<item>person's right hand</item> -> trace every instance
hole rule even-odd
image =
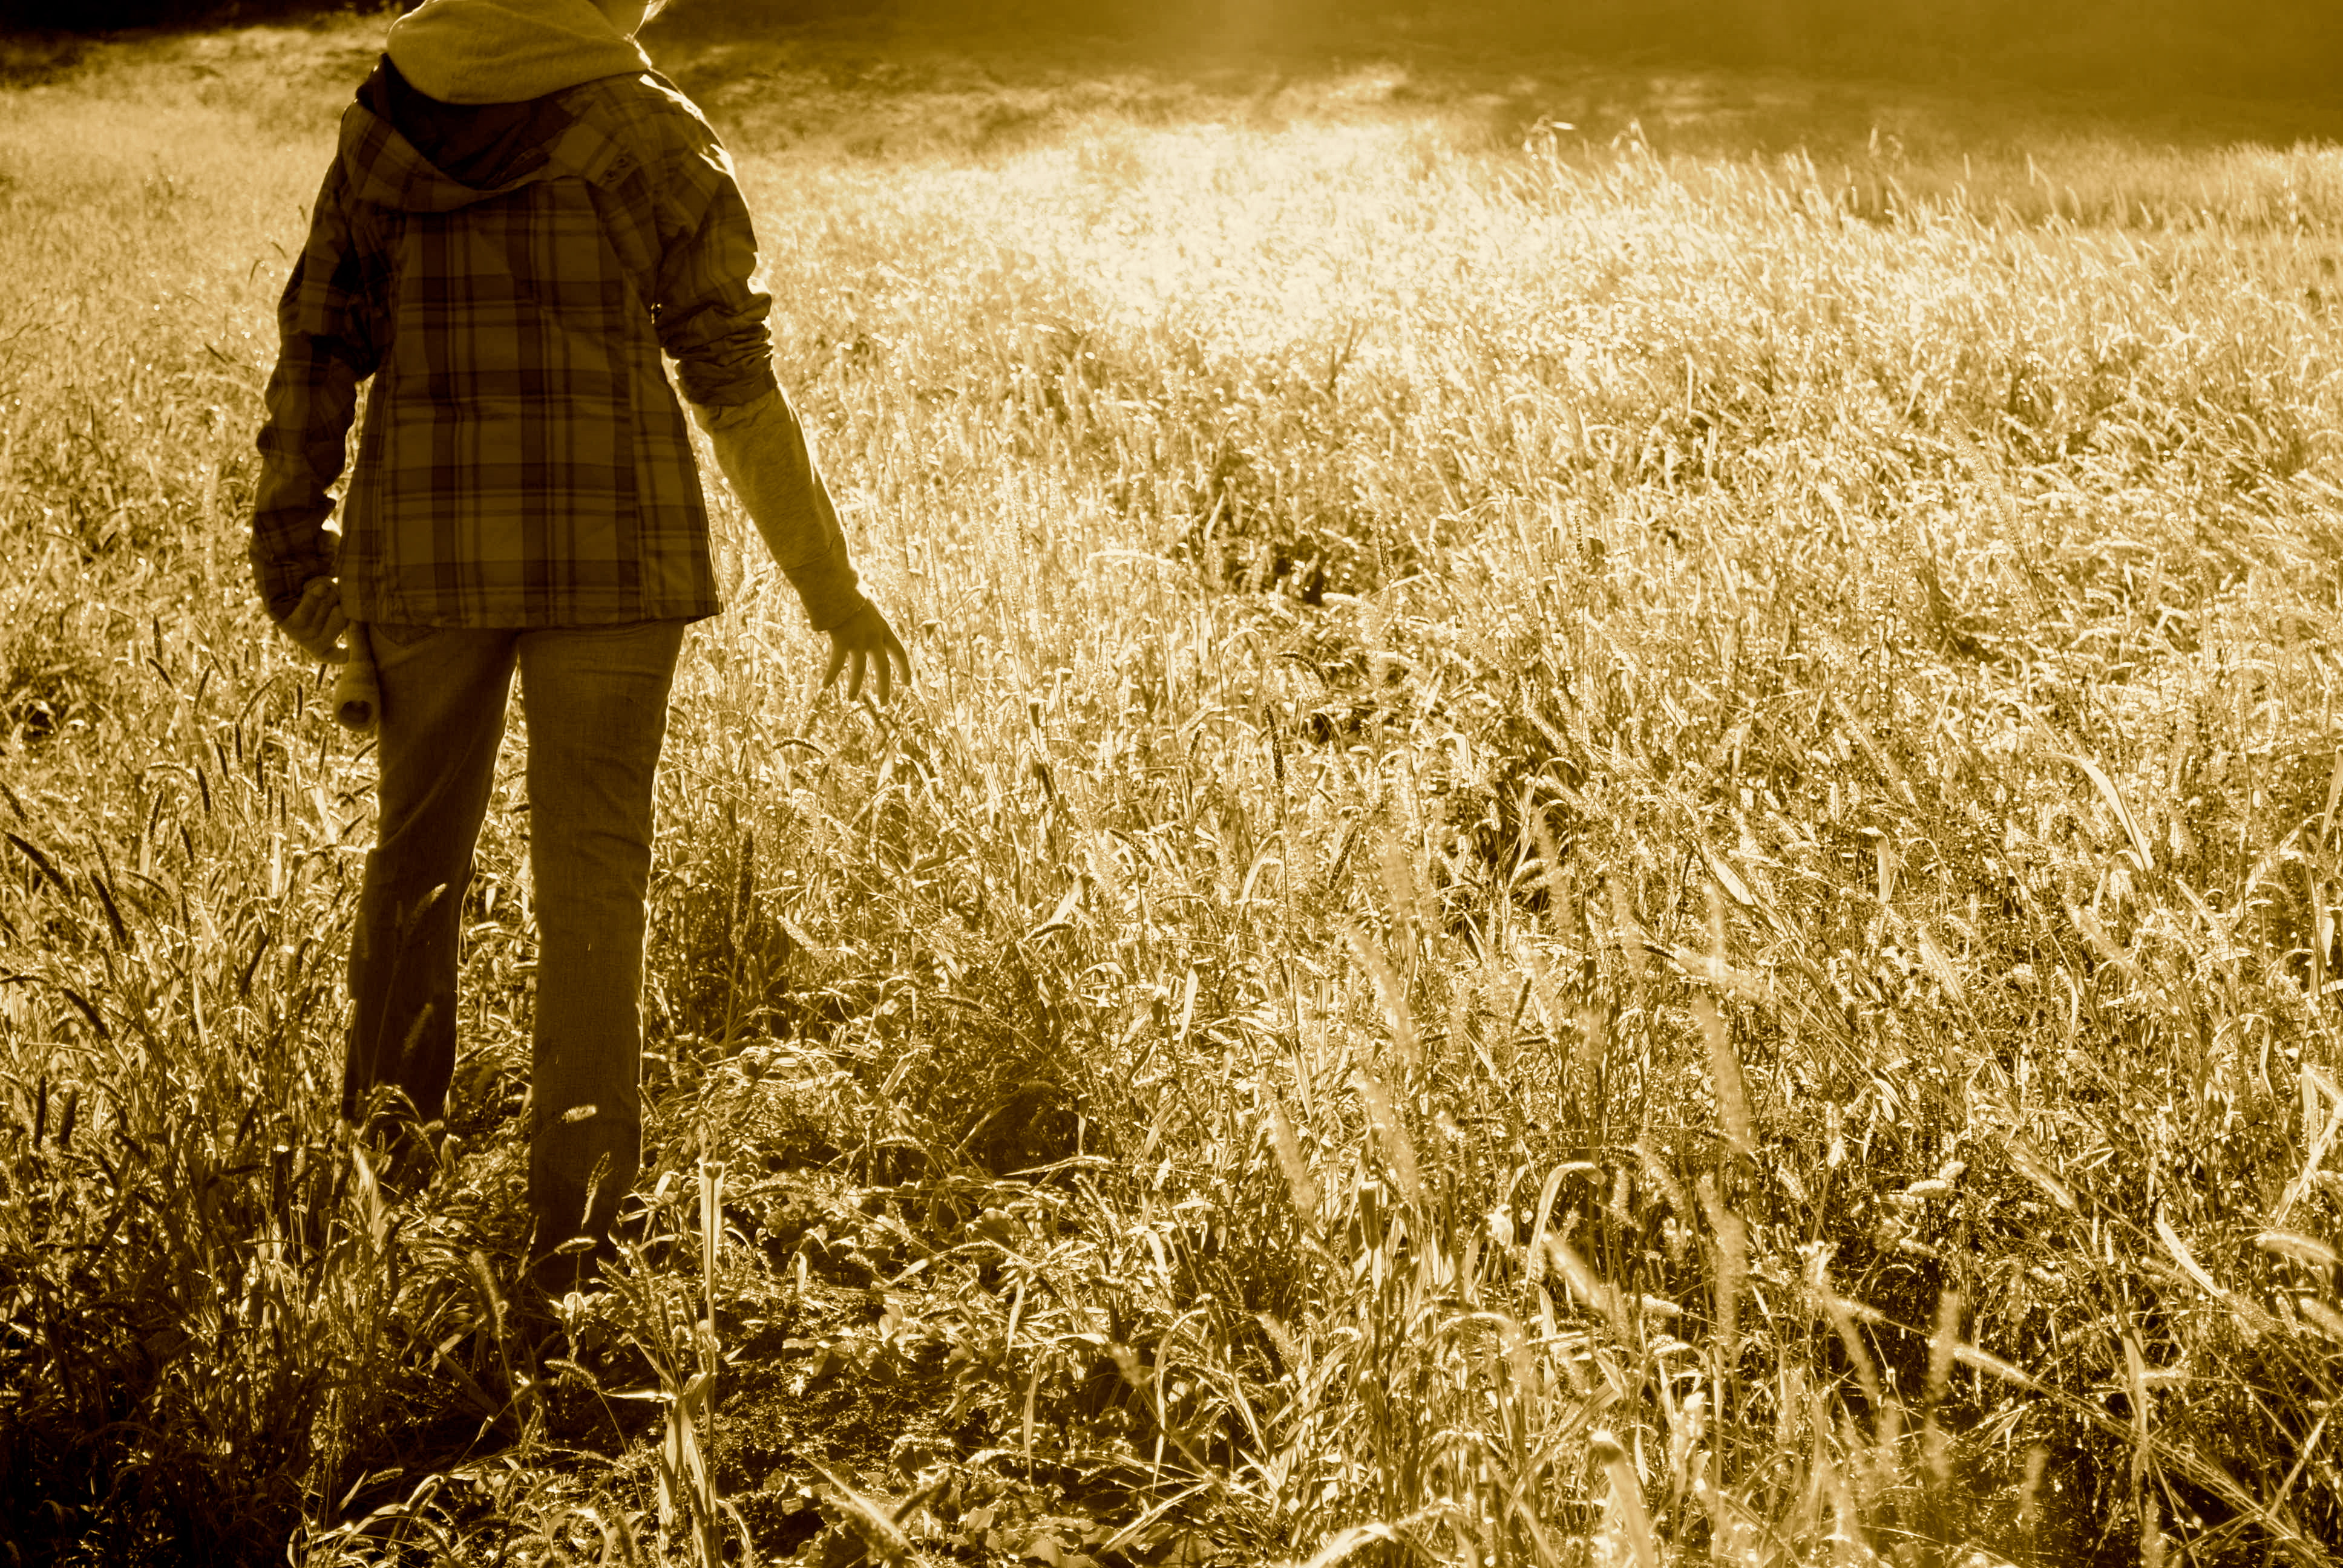
[[[348,655],[338,642],[349,623],[342,608],[337,581],[330,577],[312,578],[303,588],[301,598],[293,612],[279,623],[280,629],[312,657],[326,664],[346,663]]]
[[[842,668],[849,672],[845,696],[850,702],[860,698],[868,664],[875,662],[874,681],[876,700],[883,704],[890,699],[894,671],[898,668],[907,683],[911,674],[908,651],[877,608],[867,600],[854,616],[828,632],[832,648],[822,683],[825,689],[835,682]]]

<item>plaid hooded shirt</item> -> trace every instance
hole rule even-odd
[[[281,355],[269,385],[251,557],[263,599],[281,620],[311,578],[339,570],[344,609],[354,620],[452,627],[559,627],[711,615],[720,608],[709,556],[706,508],[684,421],[660,358],[677,359],[686,397],[704,407],[742,407],[775,391],[765,319],[771,301],[749,283],[756,255],[752,226],[722,145],[693,104],[656,74],[601,77],[521,105],[455,109],[415,93],[386,58],[343,117],[338,152],[316,205],[310,232],[280,304]],[[338,562],[327,530],[360,382],[373,377],[344,511]],[[453,171],[427,159],[400,127],[437,117],[466,126]]]

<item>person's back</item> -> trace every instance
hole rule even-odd
[[[432,0],[392,27],[387,52],[352,105],[283,304],[252,547],[256,579],[272,615],[300,645],[329,659],[347,624],[352,655],[371,661],[379,695],[380,810],[349,962],[353,1004],[342,1112],[363,1126],[387,1111],[405,1181],[425,1179],[454,1062],[457,925],[516,668],[526,687],[532,851],[540,927],[530,1187],[541,1269],[567,1277],[572,1235],[600,1246],[639,1160],[639,990],[654,773],[683,625],[718,611],[703,495],[663,351],[769,544],[858,692],[868,658],[882,700],[903,648],[856,586],[833,508],[773,374],[750,221],[716,133],[632,43],[641,6],[601,0]],[[373,377],[337,543],[326,527],[361,381]]]

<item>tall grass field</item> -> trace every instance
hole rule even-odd
[[[2342,151],[2137,132],[2081,113],[1731,78],[1219,55],[1195,65],[829,33],[649,35],[729,139],[765,244],[780,373],[817,439],[867,585],[912,645],[917,687],[880,710],[819,691],[821,648],[730,498],[710,480],[729,609],[690,634],[661,778],[648,988],[647,1157],[622,1264],[540,1343],[517,1326],[535,924],[518,714],[465,905],[464,1046],[439,1171],[395,1198],[335,1121],[346,952],[372,819],[372,755],[332,721],[319,672],[267,628],[243,565],[274,307],[380,19],[12,52],[0,135],[0,1556],[20,1563],[1465,1564],[2323,1564],[2343,1553],[2343,819]]]

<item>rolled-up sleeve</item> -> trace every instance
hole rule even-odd
[[[266,417],[257,441],[262,462],[252,528],[250,558],[257,588],[272,617],[281,620],[294,609],[306,582],[334,570],[332,539],[323,526],[335,507],[331,488],[343,472],[358,385],[374,372],[378,354],[361,255],[352,238],[347,178],[337,159],[320,190],[307,237],[279,304],[280,351],[266,393]]]
[[[864,605],[835,508],[804,433],[773,375],[768,319],[771,297],[755,286],[757,247],[753,226],[728,155],[703,123],[695,120],[696,136],[663,185],[662,250],[654,317],[663,350],[676,361],[685,396],[711,440],[720,470],[798,593],[816,630],[831,630],[857,614]]]
[[[768,324],[772,298],[754,284],[758,257],[753,225],[728,154],[709,131],[670,156],[661,186],[661,254],[653,313],[662,349],[676,361],[686,399],[706,407],[747,405],[777,389]]]

